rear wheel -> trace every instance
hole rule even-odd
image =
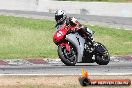
[[[74,66],[77,62],[77,54],[76,47],[72,44],[70,42],[69,46],[70,44],[70,52],[68,52],[66,51],[66,47],[64,46],[58,46],[58,55],[61,60],[65,65],[70,66]]]
[[[102,65],[107,65],[108,64],[110,60],[110,56],[108,51],[104,45],[100,43],[96,43],[98,44],[96,47],[96,51],[95,60],[97,64]]]

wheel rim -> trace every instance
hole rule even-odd
[[[101,50],[105,52],[99,52],[98,55],[101,59],[102,57],[102,60],[108,60],[109,62],[109,53],[105,46],[101,44],[99,45],[100,47],[99,48],[103,49]]]
[[[106,55],[99,55],[100,58],[102,58],[102,60],[106,60],[104,61],[108,60],[108,56],[109,58],[108,54]]]
[[[77,58],[77,54],[74,48],[74,47],[71,46],[71,49],[69,53],[67,52],[65,47],[62,47],[62,54],[66,59],[68,61],[71,63],[76,63]]]

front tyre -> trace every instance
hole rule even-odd
[[[107,65],[108,64],[110,60],[110,56],[108,51],[104,45],[100,43],[96,43],[98,44],[96,47],[96,51],[95,60],[97,64],[102,65]]]
[[[65,46],[58,46],[58,55],[61,60],[65,65],[70,66],[75,66],[75,65],[77,62],[77,55],[76,51],[77,53],[75,46],[71,45],[70,46],[71,49],[70,52],[67,52]]]

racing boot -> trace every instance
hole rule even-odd
[[[85,47],[86,51],[89,51],[90,53],[94,51],[96,44],[93,38],[91,37],[89,37],[85,39],[86,42]]]
[[[84,36],[85,40],[85,50],[91,52],[94,50],[95,42],[93,38],[94,37],[92,37],[95,32],[92,30],[86,27],[82,26],[81,28],[81,32],[80,32],[82,36],[84,33],[85,37]]]

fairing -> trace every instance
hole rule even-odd
[[[77,62],[82,62],[82,59],[84,50],[84,46],[85,40],[77,33],[73,34],[70,34],[66,35],[66,40],[67,40],[73,44],[77,49],[78,56],[77,57]]]
[[[55,44],[62,41],[64,38],[67,32],[67,30],[63,29],[59,30],[54,34],[53,40]]]

